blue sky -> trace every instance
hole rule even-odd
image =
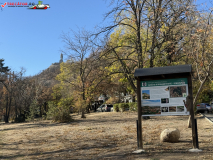
[[[142,106],[161,106],[160,100],[142,100]]]
[[[5,8],[0,13],[0,17],[1,21],[0,30],[1,33],[0,38],[0,58],[5,59],[4,63],[12,69],[12,70],[19,71],[21,66],[27,70],[25,76],[34,75],[47,68],[53,63],[60,61],[60,50],[64,48],[64,44],[60,38],[62,32],[67,33],[71,29],[78,32],[78,28],[84,28],[91,31],[94,31],[94,27],[98,25],[103,26],[104,24],[108,24],[109,20],[103,22],[103,14],[110,10],[109,4],[110,0],[106,1],[102,0],[43,0],[43,4],[49,4],[51,8],[44,10],[29,10],[24,7],[22,8],[5,6]],[[30,0],[20,1],[11,0],[6,2],[33,2],[37,4],[39,2],[37,1]],[[0,3],[4,3],[6,1],[0,0]],[[197,3],[205,2],[200,0]]]
[[[150,90],[142,90],[142,93],[145,93],[150,95]]]
[[[34,75],[47,68],[53,63],[60,61],[60,50],[64,48],[64,44],[61,39],[62,32],[67,33],[71,30],[78,31],[78,28],[84,28],[88,30],[93,31],[95,26],[99,25],[101,26],[109,22],[107,21],[103,22],[103,14],[107,12],[110,8],[109,3],[101,0],[54,0],[43,0],[43,4],[48,4],[51,6],[46,10],[30,10],[25,7],[20,8],[16,7],[10,7],[6,6],[0,13],[0,17],[1,21],[0,30],[1,33],[0,38],[0,58],[5,59],[4,63],[12,69],[12,70],[19,71],[21,66],[22,67],[26,68],[26,72],[25,76]],[[37,5],[38,1],[31,1],[27,0],[23,1],[11,1],[6,2],[35,2]],[[6,1],[0,1],[2,4]]]

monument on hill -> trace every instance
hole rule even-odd
[[[61,52],[59,64],[60,63],[64,62],[63,61],[63,54]]]
[[[57,63],[52,63],[52,65],[50,67],[53,65],[61,65],[59,64],[63,62],[63,54],[61,53],[59,62],[58,63],[56,62]]]
[[[61,71],[60,70],[60,65],[63,61],[63,55],[61,52],[60,58],[61,59],[57,62],[51,64],[47,69],[47,70],[51,72],[55,72],[57,70]]]

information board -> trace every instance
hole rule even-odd
[[[170,79],[158,80],[142,81],[140,82],[141,88],[142,111],[142,116],[154,116],[173,115],[189,115],[189,113],[186,108],[183,101],[184,99],[185,101],[188,94],[188,83],[187,78],[178,78],[176,79]]]

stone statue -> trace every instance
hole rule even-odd
[[[59,64],[60,63],[64,62],[63,61],[63,54],[61,52]]]

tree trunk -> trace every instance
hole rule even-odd
[[[9,119],[11,107],[12,97],[11,93],[9,96],[9,100],[8,113],[6,113],[8,118]]]
[[[82,107],[82,113],[81,118],[86,118],[84,114],[84,109]]]
[[[18,118],[18,113],[16,100],[15,102],[15,118]]]
[[[95,101],[94,107],[94,111],[95,113],[97,109],[97,105]]]
[[[9,110],[8,112],[8,96],[7,94],[5,98],[6,102],[6,112],[4,116],[4,119],[5,123],[9,123],[9,122],[8,118],[9,120],[8,114]]]
[[[42,106],[41,104],[39,108],[40,110],[40,117],[42,117]]]
[[[84,83],[83,86],[83,92],[82,96],[83,102],[85,102],[85,92]],[[82,113],[81,118],[86,118],[84,114],[84,106],[82,106],[81,109]],[[85,103],[81,104],[81,105],[85,105]]]
[[[6,115],[4,115],[4,119],[5,123],[9,123],[9,117]]]
[[[193,101],[193,106],[190,107],[195,107],[196,102],[201,91],[203,87],[203,86],[205,83],[208,77],[208,74],[203,81],[202,81],[197,93]],[[186,127],[191,128],[192,127],[191,116],[189,116],[188,122],[188,126]]]

